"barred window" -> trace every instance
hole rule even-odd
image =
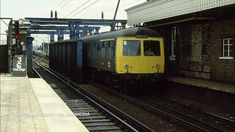
[[[222,56],[218,58],[223,59],[233,59],[232,53],[233,39],[231,38],[223,38],[222,45]]]

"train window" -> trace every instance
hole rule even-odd
[[[103,46],[106,48],[110,47],[109,46],[109,41],[104,42],[105,45]]]
[[[112,42],[108,41],[107,47],[110,47],[110,43]]]
[[[99,42],[96,43],[97,47],[98,52],[101,48],[101,46]]]
[[[105,44],[104,43],[106,42],[101,42],[101,48],[103,48]]]
[[[140,41],[136,40],[125,40],[123,43],[123,55],[126,56],[140,56],[140,52],[141,48]]]
[[[96,48],[98,49],[99,45],[97,42],[94,42]]]
[[[114,41],[110,41],[110,47],[115,47],[115,42]]]
[[[144,43],[144,55],[147,56],[160,56],[160,42],[158,41],[149,40],[145,40]]]

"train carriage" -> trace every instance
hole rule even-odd
[[[149,84],[155,84],[159,82],[158,80],[161,78],[164,73],[164,66],[165,62],[164,53],[164,47],[163,38],[159,34],[152,30],[146,28],[140,27],[136,27],[115,31],[92,35],[83,37],[78,40],[69,40],[56,42],[50,44],[49,64],[51,68],[60,74],[73,81],[76,81],[80,83],[86,83],[87,78],[92,79],[99,80],[107,83],[116,88],[122,89],[127,92],[132,89],[133,91],[138,86]]]
[[[143,83],[152,79],[154,83],[160,78],[164,72],[164,47],[163,38],[159,34],[152,30],[146,28],[140,27],[136,27],[110,32],[104,33],[88,36],[81,38],[85,47],[85,58],[87,65],[87,69],[92,78],[101,78],[109,82],[117,82],[120,89],[120,86],[126,90],[129,90],[131,86],[129,85],[137,84],[141,82]],[[117,79],[119,81],[113,81]],[[115,85],[112,83],[113,87]]]

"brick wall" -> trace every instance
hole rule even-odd
[[[209,31],[210,35],[209,40],[210,46],[209,55],[210,61],[211,75],[211,79],[214,80],[218,80],[228,82],[235,82],[235,53],[234,55],[235,49],[235,45],[234,41],[235,37],[235,19],[231,19],[229,20],[225,20],[212,22],[210,23],[210,27],[211,27]],[[234,59],[230,60],[223,60],[218,58],[222,56],[222,39],[228,37],[234,38],[233,39],[232,55]]]
[[[158,31],[163,35],[165,39],[166,61],[166,73],[184,75],[199,78],[215,80],[235,83],[235,55],[233,54],[234,60],[222,60],[218,58],[221,56],[222,50],[222,38],[227,37],[233,37],[233,47],[232,52],[235,53],[235,46],[234,42],[235,36],[235,22],[234,18],[229,20],[223,20],[203,23],[201,24],[182,24],[176,25],[177,29],[177,35],[175,49],[176,61],[169,60],[171,51],[171,26],[167,26],[154,29]]]
[[[203,48],[207,48],[207,39],[203,39],[208,37],[207,33],[208,25],[196,24],[182,25],[184,24],[178,26],[178,34],[177,39],[178,37],[177,46],[177,56],[179,63],[178,74],[180,74],[198,78],[209,79],[210,79],[210,71],[208,59],[207,52],[208,51]]]

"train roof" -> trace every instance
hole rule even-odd
[[[80,38],[81,39],[85,41],[91,40],[104,39],[120,37],[130,37],[137,36],[154,37],[159,37],[160,35],[159,33],[153,30],[143,27],[132,27],[134,28],[129,28],[115,31],[107,32],[102,33],[98,34],[91,35]]]

